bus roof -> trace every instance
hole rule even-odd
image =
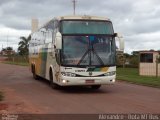
[[[71,15],[67,15],[69,16],[62,16],[56,17],[53,19],[52,19],[37,29],[37,30],[43,27],[49,23],[51,21],[56,20],[54,19],[61,20],[105,20],[110,21],[110,19],[106,17],[95,16],[83,15],[73,15],[75,16]],[[32,32],[31,35],[33,34]]]
[[[93,16],[85,15],[76,15],[74,16],[65,16],[55,17],[55,19],[62,20],[66,20],[64,19],[69,20],[69,19],[74,20],[72,19],[76,20],[85,20],[83,19],[90,20],[106,20],[110,21],[110,19],[106,17]]]

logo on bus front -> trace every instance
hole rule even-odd
[[[89,72],[89,76],[92,76],[92,72]]]

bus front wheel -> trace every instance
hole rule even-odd
[[[49,73],[50,81],[50,86],[54,89],[58,89],[58,85],[53,82],[53,74],[51,68]]]
[[[100,88],[102,86],[100,85],[93,85],[90,87],[94,90],[96,90]]]

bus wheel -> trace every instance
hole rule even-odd
[[[51,69],[49,73],[50,81],[50,86],[54,89],[58,89],[58,85],[53,82],[53,74]]]
[[[36,80],[40,79],[38,78],[40,77],[36,75],[35,70],[35,66],[32,66],[32,70],[33,78]]]
[[[100,88],[102,86],[100,85],[93,85],[90,87],[94,90],[96,90]]]

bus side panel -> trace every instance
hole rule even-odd
[[[30,53],[29,57],[30,67],[33,65],[35,65],[35,73],[40,76],[41,76],[40,71],[41,68],[40,67],[42,61],[41,60],[41,54],[38,53],[40,52],[36,52],[35,52],[37,48],[37,51],[38,51],[37,47],[38,49],[38,46],[35,47],[30,47]]]
[[[50,44],[41,45],[37,47],[38,49],[38,54],[33,54],[29,56],[30,67],[32,63],[33,64],[35,65],[35,71],[37,75],[47,79],[49,80],[49,74],[50,66],[54,66],[56,65],[56,61],[55,56],[53,52],[51,47],[52,45],[52,43],[48,43]]]
[[[40,73],[41,77],[45,78],[46,70],[47,54],[47,51],[48,47],[47,49],[48,44],[46,44],[42,46],[40,53],[41,64],[40,65]]]
[[[50,79],[49,76],[49,71],[51,66],[53,66],[54,67],[56,63],[54,52],[52,47],[52,43],[49,43],[48,46],[47,56],[46,67],[46,73],[45,78],[49,80]],[[54,72],[54,71],[53,70],[53,72]]]

